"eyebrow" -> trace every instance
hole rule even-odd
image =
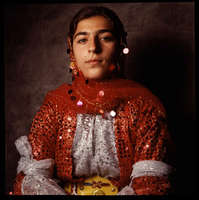
[[[114,32],[110,29],[102,29],[100,30],[95,33],[100,34],[107,32],[111,33],[112,35],[113,33]],[[82,35],[87,35],[90,33],[86,32],[79,32],[75,34],[73,39],[75,39],[77,36]]]

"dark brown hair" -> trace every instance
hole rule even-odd
[[[72,44],[73,40],[73,37],[76,30],[78,24],[81,20],[95,16],[102,16],[106,18],[112,22],[113,26],[113,33],[116,38],[118,42],[118,44],[122,44],[122,43],[126,45],[126,38],[127,34],[124,29],[124,27],[121,21],[114,11],[108,8],[100,6],[101,7],[95,6],[88,6],[90,7],[85,7],[80,10],[79,11],[73,18],[71,22],[69,27],[69,31],[68,35],[70,38]]]

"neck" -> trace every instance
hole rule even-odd
[[[95,87],[98,85],[102,85],[107,84],[118,78],[118,76],[117,75],[113,73],[106,76],[105,78],[101,79],[91,79],[85,78],[82,72],[79,72],[79,75],[77,76],[78,75],[74,76],[73,74],[73,84],[77,85],[77,84],[79,85],[80,83],[83,87],[84,84],[84,86]]]

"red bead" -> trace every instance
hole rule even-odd
[[[98,94],[99,94],[100,97],[103,97],[104,95],[104,91],[102,90],[100,90]]]

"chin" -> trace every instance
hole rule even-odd
[[[92,80],[102,80],[105,76],[106,75],[102,72],[100,73],[99,71],[98,73],[94,72],[96,73],[92,73],[86,74],[86,76],[85,77]]]
[[[102,80],[103,78],[103,76],[87,76],[88,79],[93,80]]]

